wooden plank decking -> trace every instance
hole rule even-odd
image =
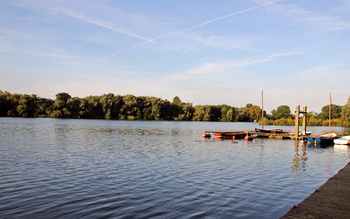
[[[343,218],[350,219],[350,163],[341,170],[334,176],[328,180],[325,184],[318,189],[298,205],[291,208],[292,209],[280,218],[284,219],[309,218]]]
[[[286,139],[295,140],[295,136],[288,133],[267,133],[255,132],[251,132],[252,135],[257,135],[257,137],[261,138],[278,139]],[[308,137],[305,135],[299,135],[298,139],[297,140],[305,139]]]

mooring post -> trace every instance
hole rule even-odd
[[[295,117],[295,139],[298,140],[299,134],[299,119],[300,109],[300,105],[298,105],[296,106]]]
[[[306,121],[307,117],[306,119],[307,112],[307,108],[305,105],[303,108],[303,135],[306,135]]]

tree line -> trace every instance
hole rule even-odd
[[[12,94],[6,91],[4,92],[0,91],[0,117],[30,117],[34,118],[39,117],[62,118],[87,119],[129,120],[159,120],[182,121],[211,121],[234,122],[244,122],[261,121],[262,116],[260,107],[249,103],[244,107],[238,108],[224,104],[220,105],[199,105],[193,106],[193,104],[182,102],[180,98],[176,96],[171,102],[157,97],[126,95],[116,95],[111,93],[98,96],[89,96],[82,98],[72,97],[67,93],[58,93],[55,100],[39,97],[34,94],[30,95],[24,94]],[[279,125],[294,125],[294,116],[291,112],[290,107],[286,105],[282,105],[268,114],[264,110],[264,124]],[[332,105],[332,117],[337,120],[337,125],[349,125],[350,113],[350,97],[348,101],[344,106]],[[321,113],[317,113],[311,112],[307,114],[308,125],[323,125],[329,118],[329,105],[323,107]]]

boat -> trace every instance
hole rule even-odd
[[[338,138],[338,137],[334,131],[334,129],[332,134],[331,132],[331,118],[332,120],[331,113],[331,108],[332,102],[331,98],[331,94],[330,92],[330,96],[329,113],[329,132],[328,134],[318,135],[311,135],[307,137],[308,141],[315,144],[334,144],[334,139]]]
[[[255,132],[262,133],[280,133],[278,134],[284,133],[288,133],[286,132],[285,132],[281,129],[276,129],[272,130],[264,129],[264,113],[263,98],[263,90],[262,93],[262,108],[261,112],[262,116],[261,114],[262,118],[262,127],[261,129],[257,128],[255,128]]]
[[[271,130],[263,129],[255,128],[255,132],[264,133],[288,133],[286,132],[285,132],[281,129],[277,129]]]
[[[337,135],[334,133],[329,133],[331,134],[317,135],[311,135],[307,137],[307,139],[310,143],[319,144],[331,144],[335,143],[333,142],[336,137],[337,139]]]
[[[238,131],[229,131],[225,132],[214,132],[214,136],[217,138],[226,139],[243,139],[248,135],[250,135],[246,133],[248,132]]]
[[[335,139],[334,138],[334,142],[335,144],[346,145],[350,145],[350,136],[343,136],[343,137]]]
[[[211,136],[209,131],[202,131],[204,132],[202,136],[204,138],[210,138]]]

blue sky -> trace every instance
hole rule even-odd
[[[242,107],[249,103],[261,106],[261,91],[264,90],[264,108],[269,112],[281,105],[289,105],[293,113],[296,105],[308,106],[308,111],[320,112],[322,107],[329,103],[329,92],[332,92],[332,103],[344,106],[350,94],[350,0],[320,0],[316,1],[294,0],[269,1],[263,0],[221,0],[217,1],[201,0],[171,0],[167,1],[153,0],[108,0],[92,1],[86,0],[54,1],[32,0],[0,0],[0,90],[15,93],[37,94],[41,97],[55,99],[55,95],[60,92],[67,92],[72,96],[82,97],[110,93],[123,95],[130,94],[138,96],[154,96],[172,101],[173,97],[179,96],[182,101],[198,105],[210,104],[214,105],[225,104],[237,107]]]

